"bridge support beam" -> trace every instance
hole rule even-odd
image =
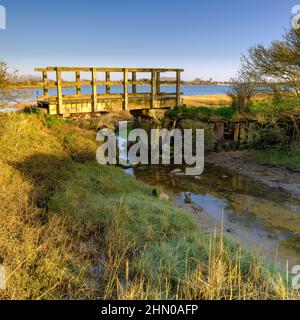
[[[105,75],[106,83],[106,94],[110,94],[111,90],[110,91],[110,87],[111,89],[110,84],[108,86],[107,82],[110,82],[110,72],[106,72],[106,77]]]
[[[156,106],[156,101],[155,103],[156,95],[156,72],[153,70],[152,69],[151,76],[151,108],[155,108]]]
[[[177,106],[181,106],[181,92],[180,88],[181,80],[181,70],[177,70],[176,73],[176,102]]]
[[[92,68],[92,112],[95,112],[97,109],[97,75],[96,68]]]
[[[62,81],[61,70],[60,68],[56,68],[56,74],[57,96],[57,100],[58,114],[62,114],[63,101],[62,94],[62,88],[61,83]]]
[[[128,110],[128,69],[124,69],[123,74],[123,89],[124,99],[123,108],[124,110]]]

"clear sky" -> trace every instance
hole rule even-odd
[[[225,80],[234,75],[239,67],[241,54],[245,53],[249,47],[258,43],[268,44],[272,40],[279,39],[284,31],[291,26],[291,10],[294,5],[300,4],[300,0],[127,0],[97,0],[51,0],[47,1],[31,0],[0,0],[0,5],[6,6],[7,16],[7,30],[0,30],[0,57],[22,73],[34,74],[34,67],[55,66],[142,67],[178,67],[185,68],[184,79],[191,79],[198,77],[205,79]]]

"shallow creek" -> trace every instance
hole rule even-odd
[[[199,177],[192,177],[170,173],[176,168],[160,166],[143,166],[133,169],[125,169],[127,173],[149,185],[154,187],[158,186],[163,192],[168,194],[170,198],[176,205],[189,211],[198,218],[203,232],[210,233],[216,230],[221,231],[250,250],[254,251],[263,256],[269,261],[285,266],[288,259],[289,266],[300,264],[300,201],[292,198],[286,193],[256,182],[247,177],[217,166],[207,164],[204,173]],[[186,191],[191,193],[191,204],[186,204],[184,200]]]

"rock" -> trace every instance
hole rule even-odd
[[[191,197],[191,193],[189,192],[185,192],[184,197],[185,197],[184,201],[187,205],[188,204],[192,203]]]
[[[170,200],[169,196],[165,193],[160,193],[158,197],[161,201],[162,200],[169,201]]]
[[[169,198],[168,194],[164,193],[160,191],[159,187],[155,187],[152,191],[152,195],[156,197],[158,197],[158,199],[163,200],[167,200],[167,201],[171,199]]]
[[[171,170],[171,174],[178,174],[182,173],[182,170],[180,169],[176,169],[172,171]]]
[[[203,212],[203,208],[200,207],[195,205],[192,205],[192,209],[197,212]]]
[[[197,180],[201,180],[201,178],[202,177],[198,176],[193,177]]]

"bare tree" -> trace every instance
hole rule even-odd
[[[300,32],[295,30],[291,30],[284,35],[283,41],[273,41],[269,47],[266,47],[261,44],[258,45],[249,49],[248,54],[242,58],[242,70],[250,78],[268,88],[273,92],[274,96],[279,96],[283,94],[292,95],[300,98],[300,90],[299,86],[300,82]]]
[[[228,95],[232,98],[232,106],[236,112],[241,113],[245,112],[248,108],[252,101],[255,96],[260,93],[260,89],[259,84],[242,71],[240,71],[237,77],[231,79],[231,91]]]
[[[0,59],[0,103],[2,103],[10,101],[14,101],[18,98],[19,94],[14,90],[11,89],[9,80],[11,75],[10,74],[8,70],[8,66],[7,63]]]

